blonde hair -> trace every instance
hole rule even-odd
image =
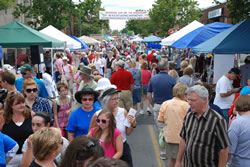
[[[189,76],[193,74],[194,71],[193,70],[191,67],[187,67],[186,69],[185,67],[183,74],[185,75],[189,75]]]
[[[176,70],[171,70],[168,72],[168,76],[169,75],[175,78],[176,80],[179,76]]]
[[[50,127],[45,127],[43,128],[42,128],[36,132],[34,134],[32,138],[32,148],[33,154],[36,159],[40,161],[47,160],[51,154],[52,153],[57,150],[59,146],[62,142],[62,138],[60,130],[58,128]]]
[[[184,69],[188,66],[188,62],[184,60],[184,61],[181,62],[180,67]]]
[[[196,57],[192,57],[189,62],[189,65],[193,66],[191,67],[194,68],[196,64],[196,59],[197,61]]]
[[[173,88],[173,96],[176,97],[181,98],[179,99],[184,99],[186,92],[187,88],[188,88],[185,84],[181,83],[177,83]]]

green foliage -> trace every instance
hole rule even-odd
[[[42,29],[48,25],[52,25],[58,29],[64,29],[68,24],[70,19],[69,17],[74,9],[74,5],[71,1],[65,0],[26,0],[24,4],[17,4],[13,13],[14,17],[18,17],[22,14],[24,14],[26,18],[31,18],[31,20],[29,23],[29,25],[35,28],[38,26],[39,28],[37,29]],[[31,5],[26,5],[28,4],[33,4]]]
[[[149,35],[155,32],[156,28],[152,25],[152,20],[130,20],[126,22],[126,28],[124,28],[128,31],[133,31],[135,35],[136,34],[140,34],[144,37]]]
[[[0,10],[5,10],[14,6],[15,2],[15,0],[0,0]]]
[[[168,30],[178,25],[178,26],[182,27],[188,24],[194,20],[199,20],[202,15],[201,11],[200,10],[197,6],[198,6],[197,2],[192,0],[157,0],[149,14],[152,20],[153,25],[156,27],[162,37],[167,35]],[[180,18],[177,17],[180,16]]]
[[[230,15],[229,15],[232,20],[233,24],[237,23],[243,19],[247,18],[250,19],[250,1],[248,0],[227,0],[227,8],[230,12]]]

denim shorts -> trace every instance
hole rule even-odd
[[[142,89],[143,87],[142,92],[143,94],[141,95],[147,95],[148,85],[142,85]]]
[[[140,88],[136,88],[135,90],[134,88],[133,95],[133,104],[136,104],[141,102],[141,89]]]

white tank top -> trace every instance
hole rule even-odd
[[[127,141],[126,140],[127,135],[126,134],[126,128],[124,124],[124,123],[126,119],[124,115],[124,108],[122,108],[118,107],[118,111],[115,117],[116,121],[116,126],[120,131],[122,135],[123,139],[123,142]]]

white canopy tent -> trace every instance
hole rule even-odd
[[[96,45],[102,43],[93,38],[86,36],[82,36],[78,38],[83,41],[89,45]]]
[[[163,45],[171,46],[169,45],[171,45],[176,41],[185,35],[194,30],[202,26],[203,26],[203,24],[195,20],[196,21],[194,21],[181,29],[178,31],[174,33],[166,38],[163,39],[161,43]]]
[[[66,47],[70,49],[80,49],[81,47],[81,43],[73,39],[69,36],[65,34],[51,25],[50,25],[45,28],[41,30],[40,31],[40,32],[45,34],[49,36],[64,42],[66,43]]]
[[[134,38],[136,39],[131,40],[131,42],[141,42],[143,39],[139,37]]]

